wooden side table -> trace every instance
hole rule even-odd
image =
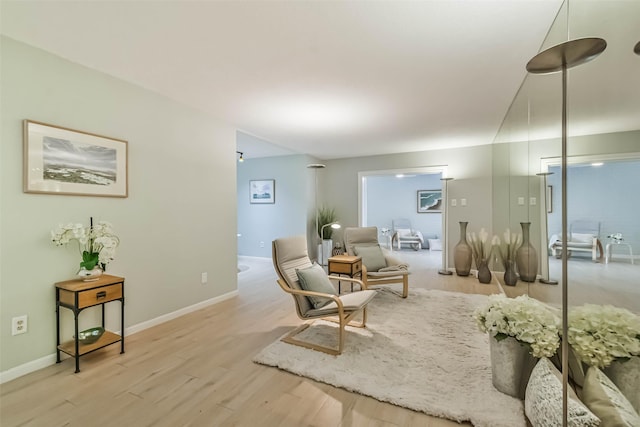
[[[329,275],[333,274],[344,275],[354,278],[354,276],[361,275],[362,269],[362,260],[360,256],[339,255],[328,258],[328,273]],[[340,293],[341,284],[338,280],[338,293]],[[353,291],[353,282],[351,285],[351,291]]]
[[[75,373],[79,372],[79,360],[81,356],[115,343],[121,342],[121,354],[124,353],[124,278],[104,274],[94,281],[72,280],[55,283],[56,293],[56,320],[57,342],[57,363],[61,363],[60,352],[63,352],[75,358]],[[88,344],[81,344],[78,339],[79,335],[78,318],[80,312],[86,308],[101,305],[102,311],[102,327],[105,328],[105,312],[104,305],[113,301],[121,301],[121,324],[120,335],[105,330],[104,334],[95,342]],[[74,339],[67,342],[61,343],[60,332],[60,306],[72,310],[74,317]]]

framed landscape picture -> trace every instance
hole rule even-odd
[[[117,197],[128,197],[128,145],[125,141],[24,119],[23,130],[24,192],[31,193]]]
[[[442,213],[442,190],[417,190],[417,213]]]
[[[269,179],[267,180],[250,180],[250,204],[271,204],[275,203],[275,179]]]

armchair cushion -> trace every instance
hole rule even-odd
[[[342,303],[345,310],[349,312],[361,309],[363,307],[370,302],[372,298],[376,295],[377,291],[373,290],[364,290],[356,292],[348,293],[339,296],[339,298]],[[322,315],[327,316],[338,314],[338,307],[335,301],[331,301],[330,303],[320,308],[310,310],[307,314],[308,316],[315,317]]]
[[[356,246],[354,248],[355,254],[362,257],[362,261],[368,271],[375,272],[387,266],[386,260],[380,247],[377,243],[376,245]]]
[[[320,265],[314,263],[312,266],[304,269],[295,269],[299,279],[300,285],[303,290],[318,292],[327,294],[336,295],[337,293],[333,285],[324,270]],[[314,296],[309,296],[307,297],[316,309],[320,308],[330,303],[330,299]]]
[[[593,234],[577,233],[571,233],[570,240],[571,243],[583,243],[591,245],[593,241],[596,236],[592,235]]]
[[[407,228],[397,228],[396,231],[399,237],[410,237],[414,235],[414,234],[411,229]]]

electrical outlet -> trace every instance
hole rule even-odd
[[[202,274],[201,272],[201,282],[202,284],[206,284],[208,281],[208,274],[207,272],[203,272]]]
[[[23,316],[19,316],[12,318],[12,335],[25,334],[28,330],[28,319],[27,315],[21,315]]]
[[[261,247],[259,248],[264,248],[264,241],[260,241],[259,246]]]
[[[467,206],[467,199],[465,198],[463,198],[459,201],[461,202],[461,206]]]
[[[518,197],[517,200],[518,205],[523,206],[525,204],[525,200],[524,197]]]
[[[530,201],[529,201],[531,206],[535,206],[537,202],[537,201],[536,197],[530,197]]]
[[[452,207],[456,207],[457,205],[457,201],[456,199],[452,199],[451,201],[451,205]]]

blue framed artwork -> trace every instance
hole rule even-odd
[[[442,213],[442,190],[417,190],[417,213]]]
[[[275,179],[269,179],[267,180],[250,180],[250,204],[275,204]]]

